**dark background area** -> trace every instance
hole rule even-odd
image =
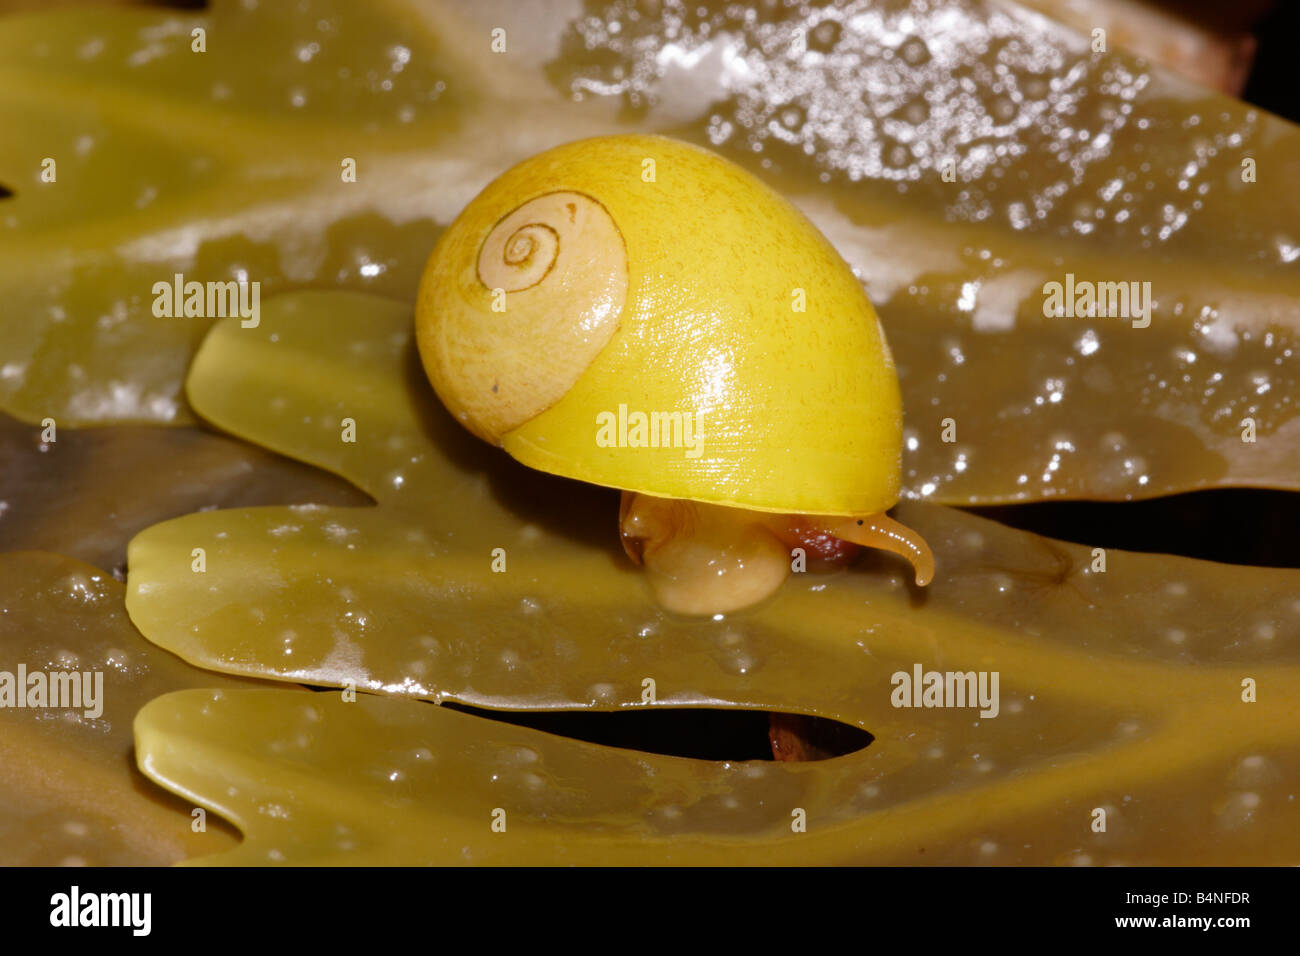
[[[1300,39],[1300,3],[1295,0],[1282,0],[1258,23],[1253,31],[1260,42],[1255,61],[1242,99],[1295,122],[1300,122],[1300,79],[1297,74],[1300,69],[1297,54],[1297,43]]]

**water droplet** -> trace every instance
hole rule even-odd
[[[930,58],[930,52],[924,41],[918,37],[909,37],[899,48],[900,57],[910,66],[919,66],[927,62]]]
[[[1251,791],[1233,793],[1215,807],[1215,814],[1218,824],[1225,829],[1239,829],[1254,822],[1256,813],[1262,803],[1258,793]]]

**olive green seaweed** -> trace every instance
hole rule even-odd
[[[872,554],[844,573],[796,575],[765,605],[717,620],[681,618],[658,609],[617,543],[615,493],[531,472],[467,433],[444,411],[418,369],[408,305],[351,293],[298,293],[271,300],[257,329],[220,321],[196,357],[187,388],[192,406],[225,431],[345,476],[377,500],[375,508],[277,507],[204,512],[162,523],[139,534],[130,545],[127,610],[146,638],[200,666],[238,675],[338,687],[400,698],[354,710],[335,693],[321,707],[327,720],[287,767],[268,757],[279,740],[231,730],[266,726],[258,708],[278,706],[271,697],[233,696],[205,711],[201,695],[158,701],[138,719],[142,767],[159,782],[228,815],[250,838],[227,862],[272,859],[317,863],[353,860],[324,823],[332,807],[363,807],[375,792],[406,794],[390,829],[359,811],[343,820],[360,862],[500,861],[489,817],[502,800],[538,828],[513,849],[516,861],[648,862],[663,839],[680,861],[723,862],[736,839],[772,842],[793,861],[901,862],[999,862],[1280,862],[1295,858],[1293,788],[1300,698],[1300,573],[1110,550],[1102,572],[1092,549],[1029,535],[959,511],[918,503],[898,510],[935,548],[937,579],[921,592],[899,558]],[[858,725],[876,737],[866,750],[812,767],[754,770],[792,799],[755,814],[686,813],[721,801],[742,770],[616,751],[440,712],[412,697],[512,710],[725,707],[810,714]],[[999,710],[895,708],[895,674],[923,670],[999,673]],[[346,753],[391,718],[401,726],[394,754],[422,747],[457,768],[388,790],[372,772],[357,779]],[[537,793],[492,787],[459,763],[462,725],[493,755],[526,745],[543,761],[594,760],[603,768],[587,777],[517,770]],[[784,843],[793,806],[835,831],[803,843]],[[1090,831],[1092,808],[1109,806],[1113,823],[1103,836]],[[298,786],[308,768],[333,782],[316,796]],[[615,836],[632,808],[651,830]],[[239,778],[249,788],[227,800],[213,782]],[[260,805],[295,806],[285,822]],[[1257,703],[1243,702],[1245,678],[1257,688]],[[193,550],[204,549],[205,571],[193,572]],[[485,775],[497,763],[472,746]]]
[[[49,415],[68,425],[192,421],[180,392],[188,361],[212,318],[155,318],[155,282],[248,280],[270,294],[320,284],[410,298],[435,236],[492,176],[546,146],[600,132],[668,132],[718,149],[752,169],[802,207],[858,272],[881,315],[900,368],[906,418],[904,485],[908,496],[955,504],[1067,498],[1138,498],[1225,484],[1294,488],[1300,473],[1295,350],[1300,281],[1297,193],[1284,185],[1300,178],[1300,130],[1251,106],[1196,88],[1117,49],[1099,55],[1073,30],[1001,4],[962,0],[928,7],[866,3],[744,14],[744,5],[664,3],[633,18],[625,3],[475,5],[395,0],[365,7],[327,0],[286,6],[218,0],[203,14],[107,9],[7,17],[0,31],[0,179],[16,193],[0,207],[0,408],[33,423]],[[1135,329],[1128,318],[1044,318],[1045,286],[1069,276],[1096,283],[1149,283],[1150,325]],[[207,52],[192,53],[191,29],[207,29]],[[490,52],[492,27],[509,37],[506,54]],[[44,158],[57,160],[58,181],[41,182]],[[342,163],[356,160],[356,182],[344,182]]]

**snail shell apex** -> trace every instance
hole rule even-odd
[[[429,330],[434,339],[430,346],[421,335],[421,351],[433,382],[445,404],[477,435],[499,445],[504,435],[556,403],[580,377],[615,331],[627,298],[628,264],[624,241],[608,212],[593,198],[570,190],[542,194],[507,211],[483,232],[483,222],[476,216],[470,229],[459,230],[435,252],[452,264],[444,274],[446,287],[432,286],[430,308],[439,319]],[[506,310],[493,311],[494,300]]]
[[[508,170],[476,197],[441,237],[422,276],[417,305],[417,342],[426,371],[444,405],[470,430],[538,470],[631,491],[774,512],[845,515],[882,512],[898,500],[901,462],[901,402],[896,373],[877,315],[848,265],[796,207],[744,170],[707,150],[659,136],[614,136],[578,141],[542,153]],[[620,409],[697,415],[704,440],[696,458],[679,447],[602,447],[596,440],[598,417]],[[655,159],[656,182],[642,181],[643,159]],[[796,288],[806,296],[806,312],[792,309]]]

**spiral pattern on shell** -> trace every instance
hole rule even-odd
[[[497,444],[506,433],[550,407],[569,390],[616,331],[627,298],[629,269],[624,237],[606,208],[591,196],[570,190],[539,195],[504,214],[484,234],[451,235],[448,260],[475,249],[471,272],[455,283],[436,283],[431,312],[437,323],[432,335],[420,348],[431,353],[434,367],[433,382],[444,403],[476,434]]]
[[[489,289],[502,288],[508,293],[531,288],[544,280],[554,266],[559,254],[559,235],[554,228],[542,222],[529,222],[506,236],[500,225],[488,236],[480,253],[478,271],[480,281]]]

